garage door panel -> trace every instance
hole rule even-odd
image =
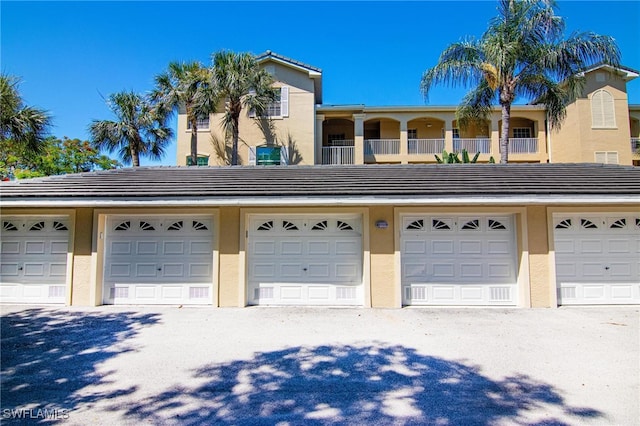
[[[465,241],[461,241],[459,250],[460,254],[474,255],[475,254],[482,254],[483,248],[482,241],[478,240],[473,241],[471,240],[467,240]]]
[[[1,255],[5,255],[20,254],[20,242],[14,241],[2,241],[0,245],[0,253]]]
[[[45,252],[45,242],[43,241],[28,241],[26,242],[25,243],[25,254],[29,255],[32,254],[44,254]]]
[[[454,253],[454,241],[448,240],[441,241],[437,240],[433,240],[431,243],[431,254],[438,255],[443,255],[441,254],[449,255]]]
[[[136,250],[135,255],[152,255],[154,256],[158,254],[158,243],[154,241],[138,241],[136,244]]]
[[[483,265],[480,263],[461,263],[460,266],[460,278],[464,279],[467,278],[481,278],[483,275]]]
[[[331,254],[331,245],[329,241],[308,241],[308,251],[309,255],[327,255]]]
[[[301,255],[303,252],[303,246],[302,241],[282,241],[280,244],[280,253],[284,255]]]
[[[558,288],[558,299],[560,304],[640,304],[640,269],[637,264],[640,257],[640,248],[638,242],[640,235],[640,218],[627,214],[555,214],[554,219],[554,240],[556,247],[556,276]],[[574,242],[574,249],[561,250],[566,246],[571,248],[565,241]]]
[[[403,304],[431,305],[443,304],[450,305],[515,304],[516,282],[515,236],[512,226],[513,218],[509,216],[480,215],[476,216],[423,216],[404,217],[400,244],[402,249],[401,260],[403,287]],[[495,284],[504,284],[506,297],[491,290]],[[428,247],[427,251],[418,249],[424,246]]]
[[[354,217],[340,217],[336,215],[317,216],[313,215],[278,215],[270,216],[250,217],[248,239],[248,267],[249,271],[248,288],[248,304],[319,304],[323,305],[340,304],[362,304],[362,291],[341,290],[340,286],[346,284],[362,285],[362,238],[359,232],[361,220]]]
[[[104,302],[119,304],[135,303],[152,304],[211,304],[211,297],[198,297],[204,290],[199,292],[198,288],[205,289],[209,296],[213,278],[213,262],[212,221],[206,217],[185,215],[180,217],[143,216],[137,217],[109,217],[107,221],[104,287]]]

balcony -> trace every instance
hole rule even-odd
[[[527,153],[538,153],[538,138],[509,138],[509,152],[514,154]]]
[[[631,138],[631,149],[633,154],[640,154],[640,138]]]
[[[364,142],[364,156],[379,155],[396,155],[400,154],[400,139],[365,139]]]
[[[440,154],[445,148],[445,139],[408,139],[408,154],[412,155],[429,154]]]
[[[354,140],[334,140],[329,142],[329,146],[322,147],[322,164],[333,165],[339,165],[354,164]]]
[[[458,138],[454,138],[453,143],[453,152],[462,152],[462,150],[466,150],[467,152],[475,154],[475,153],[479,152],[482,154],[487,154],[491,153],[491,140],[488,138],[476,138],[470,139]]]

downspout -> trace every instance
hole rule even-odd
[[[552,163],[551,142],[551,134],[549,126],[548,113],[546,110],[546,118],[545,122],[546,132],[548,159],[548,163]]]

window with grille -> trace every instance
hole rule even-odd
[[[265,110],[265,115],[268,117],[288,117],[289,109],[288,107],[289,103],[289,87],[284,86],[276,89],[276,100],[268,105]]]
[[[613,97],[607,90],[597,90],[593,95],[591,99],[592,127],[597,128],[616,128],[615,117],[615,110]]]
[[[205,117],[207,118],[201,118],[196,120],[197,130],[209,130],[209,117]],[[191,131],[192,126],[190,121],[188,121],[187,124],[187,129]]]
[[[522,138],[531,138],[531,129],[529,128],[514,128],[513,131],[513,137],[517,139]]]

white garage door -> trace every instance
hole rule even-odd
[[[109,304],[211,304],[213,299],[213,268],[212,219],[207,216],[110,216],[107,221],[105,242],[104,283],[103,302]]]
[[[512,216],[475,215],[471,216],[427,215],[413,215],[402,217],[401,254],[402,284],[403,304],[408,305],[515,305],[517,301],[515,236]]]
[[[603,214],[595,215],[566,214],[554,216],[554,232],[556,267],[556,277],[558,288],[558,302],[563,305],[576,304],[640,304],[640,215]]]
[[[364,300],[362,278],[362,220],[356,216],[336,216],[328,215],[308,216],[292,215],[264,216],[251,216],[249,221],[248,244],[248,303],[260,305],[362,305]]]
[[[2,217],[2,230],[0,248],[0,301],[8,303],[65,303],[66,296],[67,258],[69,239],[69,221],[67,217],[35,217],[17,216],[15,217]]]

